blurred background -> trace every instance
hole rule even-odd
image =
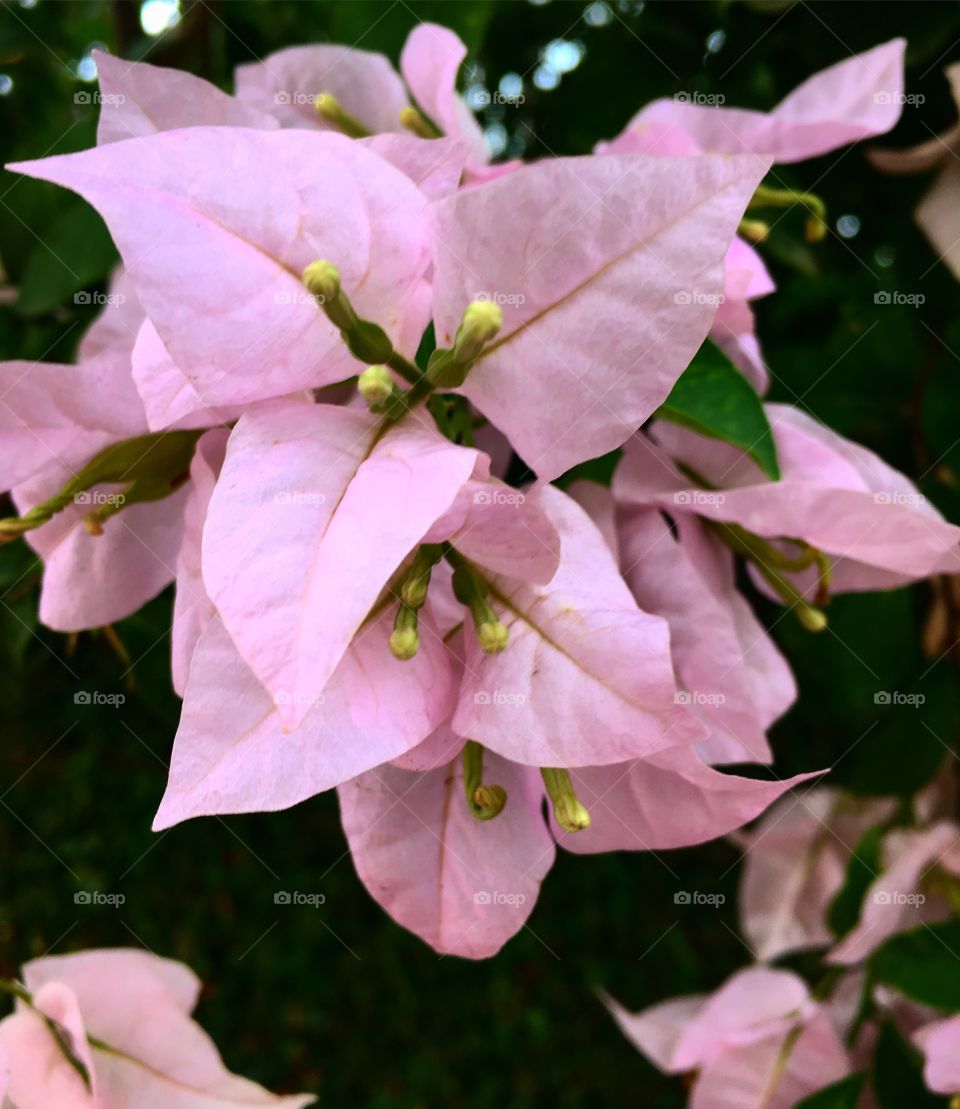
[[[559,858],[526,929],[493,960],[478,964],[440,957],[390,921],[362,889],[350,862],[332,793],[280,814],[194,821],[157,837],[148,828],[162,792],[179,708],[169,680],[169,593],[114,630],[68,638],[36,625],[39,569],[23,544],[0,547],[0,859],[0,976],[11,976],[26,958],[85,947],[134,944],[187,961],[207,983],[198,1014],[232,1068],[279,1091],[313,1090],[325,1106],[681,1106],[683,1086],[656,1073],[620,1036],[596,996],[605,988],[634,1009],[680,993],[712,989],[751,956],[737,936],[737,849],[723,841],[683,852]],[[896,36],[906,36],[910,102],[887,146],[924,141],[956,117],[941,69],[960,57],[960,6],[952,2],[900,4],[474,0],[348,0],[344,2],[15,0],[0,7],[0,137],[4,163],[93,145],[98,111],[92,48],[189,70],[231,90],[233,66],[292,44],[331,41],[383,52],[394,60],[417,20],[443,22],[471,49],[462,85],[497,157],[588,154],[597,140],[612,137],[646,101],[682,90],[723,94],[728,106],[770,108],[810,73]],[[927,179],[878,177],[856,147],[777,171],[782,180],[820,193],[830,210],[831,235],[816,247],[803,242],[801,217],[784,219],[762,248],[780,291],[755,305],[777,400],[795,402],[905,471],[953,520],[960,520],[960,331],[956,283],[911,221]],[[833,780],[861,793],[912,793],[949,761],[960,723],[954,662],[933,657],[956,638],[958,614],[938,586],[838,600],[831,606],[832,633],[814,639],[786,619],[774,631],[798,674],[801,702],[773,732],[779,774],[834,765]],[[73,194],[4,172],[0,181],[0,349],[1,357],[68,361],[117,257],[100,219]],[[924,693],[923,708],[875,705],[876,690]],[[721,907],[675,905],[675,893],[692,889],[725,896]],[[324,894],[322,908],[274,904],[283,889]],[[77,705],[74,695],[90,688],[123,696],[122,705]],[[83,889],[123,895],[123,905],[78,904]],[[876,303],[883,290],[911,294],[915,303]]]

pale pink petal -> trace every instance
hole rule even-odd
[[[201,563],[201,539],[210,499],[224,459],[229,429],[217,428],[206,432],[198,441],[190,470],[189,490],[183,511],[183,536],[176,562],[176,586],[171,634],[171,672],[174,690],[182,697],[186,686],[190,663],[198,639],[216,611],[203,586]]]
[[[100,50],[94,50],[92,54],[99,78],[101,108],[97,134],[98,145],[179,128],[197,126],[231,126],[271,130],[280,126],[275,118],[226,94],[205,80],[180,70],[120,59]]]
[[[347,112],[371,132],[401,131],[400,113],[409,102],[403,84],[387,58],[380,54],[338,45],[292,46],[271,54],[261,61],[239,65],[235,71],[235,91],[238,99],[264,111],[270,112],[286,127],[327,129],[328,125],[315,109],[316,97],[322,93],[333,95]]]
[[[208,1109],[228,1105],[298,1109],[314,1100],[308,1095],[276,1096],[254,1083],[228,1072],[210,1038],[189,1016],[199,983],[186,967],[139,950],[107,949],[38,960],[25,967],[25,981],[62,982],[76,993],[88,1034],[109,1044],[115,1051],[93,1050],[99,1098],[96,1109],[118,1106],[140,1109]],[[58,1103],[36,1103],[36,1109],[80,1109],[88,1103],[80,1100]],[[23,1103],[23,1109],[34,1109],[33,1103]]]
[[[541,812],[542,786],[537,771],[505,761],[488,752],[484,764],[484,781],[504,787],[508,796],[505,808],[492,820],[480,821],[471,814],[464,793],[461,761],[427,773],[412,773],[389,766],[379,767],[339,788],[342,822],[359,876],[373,896],[397,922],[417,934],[438,952],[470,958],[488,958],[522,927],[533,908],[542,881],[553,862],[555,849]]]
[[[614,491],[619,503],[657,505],[670,512],[694,512],[709,519],[735,523],[758,535],[771,538],[787,536],[801,539],[836,558],[910,580],[960,567],[960,529],[946,522],[910,481],[867,449],[849,441],[789,405],[767,405],[783,477],[777,483],[764,478],[753,460],[733,447],[662,422],[654,429],[660,448],[637,436],[632,440],[614,478]],[[678,459],[721,491],[706,495],[674,467],[669,458]],[[852,574],[835,573],[832,585],[834,593],[850,587]]]
[[[637,1013],[631,1013],[612,998],[605,996],[603,1000],[623,1034],[661,1071],[668,1074],[681,1073],[687,1064],[679,1068],[675,1062],[678,1044],[687,1027],[694,1021],[708,1000],[708,995],[703,994],[677,998],[654,1005]]]
[[[835,965],[850,965],[860,962],[892,935],[920,923],[922,902],[917,896],[924,876],[960,841],[960,829],[954,824],[940,823],[922,831],[907,831],[890,833],[885,844],[886,867],[870,885],[864,898],[858,923],[828,954],[827,961]]]
[[[342,136],[200,127],[162,133],[17,166],[19,171],[58,183],[82,194],[105,218],[136,286],[141,303],[172,358],[207,405],[238,404],[342,380],[357,372],[358,364],[299,279],[304,267],[324,257],[340,267],[343,286],[361,316],[374,319],[394,337],[402,330],[405,307],[424,276],[430,260],[426,218],[427,199],[406,176],[372,152]]]
[[[231,436],[224,467],[212,498],[203,539],[203,573],[205,585],[240,653],[276,700],[285,726],[292,727],[302,721],[312,697],[320,694],[392,573],[452,502],[474,468],[477,452],[456,446],[413,418],[402,421],[378,438],[378,420],[370,413],[324,405],[304,406],[295,402],[244,414]]]
[[[682,692],[678,696],[704,719],[713,732],[711,743],[725,753],[724,761],[770,761],[765,731],[790,705],[797,694],[789,666],[736,590],[730,553],[696,520],[686,520],[684,529],[676,539],[659,511],[650,509],[623,511],[620,522],[621,563],[624,576],[641,608],[667,619],[670,627],[672,655]]]
[[[283,726],[279,709],[242,660],[220,621],[214,618],[203,631],[193,657],[180,724],[174,746],[168,786],[153,826],[156,831],[198,815],[282,810],[406,752],[428,738],[450,713],[455,695],[455,671],[447,649],[427,613],[421,618],[421,647],[414,659],[400,663],[387,648],[393,618],[388,612],[359,633],[322,693],[296,705],[303,720],[292,729]]]
[[[97,502],[94,498],[122,494],[123,487],[100,485],[81,495],[89,499],[70,505],[41,527],[27,533],[25,538],[45,563],[39,610],[40,621],[56,631],[77,631],[108,625],[133,614],[173,581],[182,532],[183,512],[188,488],[184,486],[158,501],[129,505],[105,520],[102,535],[89,535],[80,522]],[[11,494],[20,514],[58,492],[72,475],[70,469],[62,468],[45,473],[43,477],[18,486]]]
[[[557,832],[563,847],[577,854],[591,854],[614,850],[661,850],[700,844],[727,834],[758,816],[777,798],[818,774],[802,774],[788,779],[771,781],[734,776],[710,768],[692,748],[679,748],[613,766],[583,767],[570,772],[577,795],[591,814],[591,827],[569,835]]]
[[[468,143],[471,161],[481,165],[489,160],[481,128],[473,114],[456,92],[457,72],[467,53],[466,47],[452,31],[438,24],[420,23],[409,35],[402,51],[400,60],[401,72],[418,105],[447,136],[463,138]]]
[[[450,139],[424,140],[411,135],[383,133],[359,141],[406,175],[432,200],[454,193],[459,186],[469,155],[469,146],[461,139]]]
[[[208,407],[188,377],[173,360],[151,321],[144,320],[138,332],[131,356],[132,375],[145,411],[150,431],[161,431],[172,427],[183,428],[200,427],[235,420],[246,406]]]
[[[828,908],[845,882],[850,855],[867,829],[891,814],[892,801],[864,801],[842,796],[834,789],[822,788],[786,797],[771,809],[753,830],[737,838],[745,853],[739,900],[742,930],[752,950],[759,959],[772,960],[790,952],[828,945],[835,939],[827,924]]]
[[[890,130],[900,117],[903,101],[903,71],[904,39],[895,39],[861,54],[851,56],[807,79],[769,113],[699,104],[689,99],[660,99],[642,109],[627,126],[628,132],[645,123],[675,128],[692,139],[699,150],[730,154],[750,153],[772,155],[777,163],[795,162],[815,157],[852,142],[878,135]]]
[[[105,306],[100,314],[89,327],[80,342],[77,351],[77,361],[83,363],[104,355],[111,355],[124,365],[125,373],[117,372],[117,383],[123,390],[115,400],[131,401],[134,395],[129,386],[129,382],[121,382],[121,376],[129,378],[129,357],[145,315],[137,297],[135,285],[131,277],[121,266],[117,266],[110,280]],[[131,404],[131,410],[136,411],[139,406]]]
[[[960,1016],[954,1016],[921,1029],[914,1038],[925,1057],[924,1080],[928,1088],[936,1093],[950,1096],[960,1092]]]
[[[689,1109],[792,1109],[804,1098],[850,1074],[852,1069],[847,1053],[825,1014],[818,1013],[802,1025],[795,1041],[781,1033],[722,1054],[700,1071],[691,1092]]]
[[[449,512],[436,523],[425,538],[427,542],[448,541],[465,557],[485,569],[536,584],[547,584],[556,573],[560,558],[560,538],[554,525],[538,501],[522,491],[497,482],[472,480],[464,485]]]
[[[71,1064],[39,1015],[23,1007],[0,1022],[0,1050],[10,1063],[5,1103],[21,1109],[101,1109],[101,1102],[93,1097],[76,1068]]]
[[[530,494],[545,509],[562,538],[560,568],[547,586],[531,586],[506,577],[495,578],[491,602],[510,632],[509,646],[498,655],[482,654],[471,629],[467,634],[466,671],[452,728],[507,757],[536,766],[581,766],[613,763],[705,738],[705,728],[677,702],[666,622],[637,608],[600,533],[577,504],[554,487],[542,487]]]
[[[402,770],[423,772],[435,770],[446,766],[459,756],[465,744],[466,740],[452,731],[448,723],[443,723],[421,743],[403,754],[391,760],[392,765]]]
[[[143,433],[146,429],[142,408],[129,380],[129,368],[125,387],[116,358],[103,355],[77,366],[25,361],[0,362],[0,486],[5,490],[56,471],[77,469],[111,442]]]
[[[949,160],[937,177],[933,185],[921,201],[916,210],[916,219],[938,256],[950,269],[954,276],[960,279],[960,221],[957,217],[957,206],[960,201],[960,169],[954,156],[948,156]]]
[[[748,199],[768,165],[763,159],[605,157],[550,159],[436,204],[435,315],[438,345],[449,346],[467,304],[483,295],[503,305],[504,324],[499,335],[482,353],[462,390],[509,438],[525,462],[543,479],[551,479],[582,460],[602,454],[622,444],[665,398],[709,331],[722,288],[724,258]]]

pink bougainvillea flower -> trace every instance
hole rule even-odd
[[[502,305],[504,322],[498,337],[482,352],[461,391],[508,436],[519,454],[542,479],[551,479],[577,463],[618,447],[663,401],[710,329],[723,286],[723,261],[745,206],[770,162],[757,158],[702,157],[675,159],[624,157],[554,158],[437,202],[434,313],[439,345],[449,345],[467,304],[481,296]]]
[[[656,127],[656,142],[663,143],[663,131],[676,130],[694,150],[730,154],[749,153],[771,155],[777,163],[796,162],[815,157],[847,144],[890,131],[899,118],[903,102],[903,59],[906,40],[898,38],[842,61],[808,78],[768,113],[699,103],[694,98],[681,96],[656,100],[644,107],[630,121],[622,134],[608,145],[611,152],[633,149],[634,135],[642,137],[647,128]]]
[[[241,65],[235,71],[236,96],[241,101],[274,116],[285,127],[331,129],[337,125],[315,109],[320,94],[332,95],[357,125],[374,135],[403,131],[402,114],[411,106],[403,80],[416,102],[442,134],[463,144],[469,164],[479,169],[490,159],[480,126],[456,90],[457,75],[468,49],[451,30],[437,24],[419,23],[410,34],[401,53],[400,64],[403,82],[384,55],[335,45],[302,46],[281,50],[258,62]]]
[[[960,203],[960,164],[957,159],[960,148],[960,120],[946,132],[909,149],[899,150],[874,148],[867,153],[871,162],[879,171],[894,174],[914,174],[938,170],[936,179],[916,209],[916,220],[940,258],[948,265],[955,277],[960,278],[960,219],[957,214]],[[960,112],[960,63],[944,69],[954,102]]]
[[[642,610],[668,619],[673,663],[681,690],[676,697],[709,727],[712,735],[699,749],[710,763],[772,760],[765,732],[794,701],[797,691],[788,665],[735,586],[732,554],[693,516],[678,517],[675,536],[658,510],[641,508],[614,509],[611,491],[594,485],[588,492],[596,512],[601,497],[614,524],[613,543],[623,576]],[[583,494],[583,483],[570,490],[576,498]]]
[[[960,1093],[960,1014],[925,1026],[915,1034],[914,1041],[924,1055],[924,1080],[928,1088],[935,1093],[949,1096]]]
[[[923,922],[946,918],[950,909],[942,900],[927,893],[925,884],[937,866],[955,877],[960,876],[960,828],[950,822],[940,822],[924,830],[896,830],[887,835],[883,845],[884,868],[867,889],[857,926],[828,953],[827,961],[834,964],[849,965],[860,962],[892,935]]]
[[[274,116],[230,96],[205,80],[180,70],[120,59],[100,50],[94,50],[91,55],[96,64],[101,93],[97,140],[100,145],[179,128],[199,126],[229,126],[269,130],[278,129],[279,123]]]
[[[725,283],[723,299],[719,305],[710,335],[759,392],[765,392],[769,382],[769,373],[755,333],[755,318],[749,302],[767,296],[775,290],[775,285],[761,257],[750,245],[737,236],[732,242],[725,261]]]
[[[203,539],[203,576],[206,588],[243,658],[275,699],[283,722],[291,727],[301,722],[315,695],[321,694],[353,637],[399,564],[450,507],[478,464],[478,453],[451,443],[426,424],[409,419],[383,433],[380,420],[366,411],[330,405],[281,404],[243,416],[232,433],[220,479],[212,496]]]
[[[690,1094],[689,1109],[790,1109],[806,1096],[852,1072],[849,1058],[825,1010],[811,998],[807,985],[794,973],[757,966],[736,973],[714,994],[674,999],[632,1015],[611,999],[606,1002],[623,1033],[662,1071],[673,1074],[696,1072]]]
[[[494,576],[491,597],[511,635],[508,649],[498,654],[483,654],[474,637],[467,637],[465,672],[453,725],[455,731],[510,759],[532,765],[572,767],[616,763],[706,738],[706,729],[677,701],[666,621],[641,610],[631,595],[601,534],[573,499],[547,485],[532,494],[544,508],[560,533],[561,567],[547,585],[540,585],[504,576]]]
[[[271,113],[284,127],[328,130],[333,126],[315,109],[319,94],[333,95],[346,112],[371,133],[403,131],[400,114],[410,104],[403,83],[387,58],[381,54],[338,45],[307,45],[287,48],[268,55],[261,61],[242,64],[235,69],[235,91],[237,99],[257,110]]]
[[[36,959],[23,967],[23,983],[32,997],[31,1005],[18,1000],[15,1012],[0,1022],[0,1052],[6,1055],[9,1071],[6,1095],[19,1109],[143,1109],[152,1105],[168,1109],[206,1109],[215,1105],[271,1106],[298,1109],[314,1102],[311,1095],[278,1096],[226,1070],[210,1037],[189,1017],[199,995],[200,982],[185,965],[134,949],[104,949]]]
[[[406,353],[425,327],[427,304],[419,293],[430,259],[425,196],[407,177],[365,147],[337,134],[199,127],[160,133],[17,166],[20,171],[64,185],[83,195],[104,216],[136,287],[139,300],[169,354],[205,405],[241,404],[332,383],[357,374],[359,364],[299,278],[304,268],[319,257],[331,259],[341,270],[343,287],[360,315],[380,323],[395,341],[408,335]],[[409,327],[409,313],[416,314],[416,327]]]
[[[158,831],[195,816],[280,810],[330,788],[404,753],[426,739],[449,716],[456,694],[454,663],[427,609],[421,618],[421,646],[415,658],[400,663],[388,650],[392,612],[372,621],[358,633],[321,693],[274,702],[241,657],[219,618],[214,616],[203,630],[193,654],[180,723],[173,750],[168,786],[153,825]],[[295,707],[301,722],[293,728],[285,726],[280,712],[287,707]]]
[[[216,609],[206,592],[202,578],[201,546],[203,530],[211,497],[224,460],[229,433],[228,428],[216,428],[205,433],[198,441],[190,469],[190,480],[183,510],[183,533],[176,561],[176,586],[171,634],[171,671],[174,690],[182,697],[186,688],[190,664],[197,643],[205,627],[216,616]]]
[[[59,492],[93,456],[108,446],[147,432],[143,406],[130,376],[130,352],[143,315],[128,277],[121,270],[112,281],[105,310],[82,340],[78,352],[79,364],[72,366],[28,362],[0,363],[0,469],[17,508],[22,514]],[[25,535],[27,540],[45,562],[40,602],[40,621],[59,631],[78,631],[107,624],[132,614],[171,582],[179,543],[185,489],[161,501],[130,506],[104,521],[102,535],[91,536],[80,524],[83,517],[106,498],[118,496],[124,487],[98,485],[84,493],[47,523]]]
[[[653,430],[656,444],[639,435],[632,440],[614,479],[614,492],[619,504],[657,506],[674,515],[693,513],[713,521],[732,523],[765,538],[787,537],[802,540],[831,557],[831,592],[893,587],[938,572],[956,572],[960,567],[960,529],[946,522],[910,481],[866,448],[850,442],[790,405],[766,405],[783,474],[780,481],[765,480],[753,460],[736,448],[659,421]],[[800,583],[814,590],[816,572],[812,569]],[[706,486],[691,484],[690,472],[696,473]]]
[[[486,779],[507,789],[507,804],[493,820],[481,821],[473,816],[465,800],[461,761],[457,760],[437,769],[415,773],[388,766],[379,767],[338,788],[343,824],[357,871],[373,897],[398,921],[440,952],[476,959],[491,956],[524,925],[537,899],[540,884],[553,863],[556,848],[541,812],[544,794],[539,772],[488,753],[483,764]]]
[[[577,795],[591,814],[591,827],[562,837],[561,844],[573,853],[593,854],[611,850],[662,850],[699,844],[724,835],[750,821],[781,796],[821,772],[798,775],[787,780],[761,780],[723,773],[708,766],[694,748],[682,747],[614,766],[579,768],[570,772]]]
[[[481,128],[470,110],[456,91],[457,73],[467,53],[467,47],[451,30],[437,24],[421,23],[408,36],[400,58],[401,72],[418,105],[446,136],[462,138],[467,143],[471,163],[479,167],[488,161],[489,157]]]
[[[800,795],[795,794],[772,807],[751,831],[738,833],[735,840],[744,850],[744,865],[739,898],[741,927],[752,952],[761,960],[772,960],[793,951],[828,946],[835,938],[826,922],[831,902],[844,884],[850,857],[862,836],[870,827],[892,815],[895,801],[858,799],[829,788],[819,788]]]
[[[162,828],[192,816],[215,813],[269,811],[286,807],[403,755],[432,736],[453,711],[461,664],[447,642],[463,620],[464,608],[434,603],[443,597],[444,570],[438,567],[421,624],[420,649],[412,660],[398,661],[388,648],[395,597],[389,588],[384,594],[385,601],[352,639],[322,691],[281,693],[275,703],[242,658],[209,601],[205,607],[194,595],[201,591],[193,517],[201,518],[206,487],[203,474],[218,446],[216,431],[201,440],[194,466],[194,485],[187,511],[188,534],[181,553],[182,578],[178,578],[178,609],[181,587],[186,585],[183,620],[179,657],[180,667],[191,660],[181,721],[174,748],[169,785],[154,826]],[[470,480],[431,529],[430,542],[452,541],[478,565],[546,581],[556,571],[560,542],[552,524],[536,503],[497,483]],[[373,458],[373,478],[381,478],[387,498],[411,510],[416,491],[403,498],[389,479],[392,469],[401,477],[408,463],[415,473],[431,460],[442,464],[442,454],[430,453],[433,438],[422,436],[421,457],[395,444]],[[372,561],[365,566],[354,552],[348,569],[360,574],[375,567]],[[323,611],[337,620],[344,588]],[[329,524],[325,535],[354,526],[349,520]],[[287,491],[282,502],[297,504],[297,491]],[[296,727],[284,727],[285,716],[300,720]],[[340,510],[355,512],[344,496]],[[232,481],[228,464],[220,484]],[[385,542],[378,557],[390,557]],[[444,440],[436,440],[453,451],[460,450]],[[322,509],[305,500],[318,515]],[[199,634],[195,650],[189,641]]]
[[[663,850],[705,842],[749,821],[802,777],[785,782],[764,782],[722,774],[705,766],[690,747],[663,753],[629,764],[572,771],[574,789],[591,812],[591,826],[571,834],[544,820],[545,787],[536,769],[511,762],[488,750],[484,758],[484,780],[507,790],[507,804],[495,818],[483,821],[472,816],[465,797],[462,764],[457,757],[466,741],[447,725],[389,766],[380,766],[338,787],[343,823],[357,870],[372,896],[401,924],[410,929],[441,953],[479,959],[492,955],[525,924],[555,854],[555,843],[576,853],[596,853],[609,850]],[[523,705],[501,691],[489,699],[511,705],[516,729],[522,729]]]
[[[642,108],[615,140],[597,145],[598,152],[680,156],[702,152],[763,154],[772,156],[777,163],[795,162],[824,154],[840,146],[889,131],[898,120],[902,105],[904,40],[899,38],[865,53],[851,57],[809,78],[769,113],[698,103],[687,95],[657,100]],[[757,253],[743,241],[735,238],[726,261],[727,282],[711,335],[760,392],[766,389],[769,375],[755,333],[753,314],[748,302],[773,292],[774,285]]]

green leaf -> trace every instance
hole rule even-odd
[[[903,1109],[908,1106],[912,1109],[938,1109],[947,1105],[947,1100],[936,1096],[929,1092],[923,1081],[921,1057],[899,1034],[891,1024],[885,1023],[881,1029],[876,1046],[874,1068],[874,1089],[881,1109]]]
[[[927,926],[891,937],[870,958],[869,967],[876,980],[894,988],[916,1001],[953,1012],[960,1011],[960,974],[957,967],[960,962],[960,920],[954,919],[943,923]]]
[[[50,311],[64,303],[75,293],[106,278],[117,259],[117,253],[105,225],[97,213],[85,203],[77,203],[70,206],[46,228],[39,229],[42,239],[27,257],[16,307],[21,315],[39,315]]]
[[[861,907],[869,885],[882,868],[881,845],[885,829],[884,825],[877,824],[866,831],[857,844],[849,860],[844,884],[834,897],[828,909],[827,918],[828,925],[838,938],[852,930],[859,920]]]
[[[859,1072],[833,1083],[796,1103],[795,1109],[857,1109],[866,1077],[866,1072]]]
[[[703,435],[730,443],[749,454],[769,478],[779,480],[780,473],[772,431],[760,398],[753,388],[719,348],[707,340],[700,349],[656,414],[658,418],[665,419]]]

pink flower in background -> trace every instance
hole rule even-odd
[[[316,1100],[309,1094],[278,1096],[226,1070],[209,1036],[189,1017],[198,999],[200,982],[185,965],[135,949],[103,949],[37,959],[23,966],[23,984],[32,1001],[18,1000],[15,1012],[0,1022],[0,1060],[7,1059],[6,1097],[19,1109],[146,1109],[147,1105],[174,1109],[206,1109],[215,1105],[277,1106],[298,1109]],[[4,1092],[0,1068],[0,1096]]]
[[[874,148],[867,153],[871,162],[879,171],[891,174],[914,174],[938,171],[935,180],[917,207],[915,217],[939,257],[950,269],[954,276],[960,278],[960,220],[957,215],[960,198],[960,164],[957,157],[960,152],[960,121],[947,131],[911,148],[901,150]],[[955,104],[960,111],[960,65],[947,66],[945,72]]]
[[[823,155],[841,146],[888,132],[896,124],[902,111],[904,39],[895,40],[846,59],[810,77],[769,113],[726,107],[722,95],[714,96],[715,103],[700,103],[695,95],[680,92],[672,99],[659,99],[642,108],[615,139],[597,145],[598,153],[632,153],[675,157],[707,152],[731,154],[753,153],[771,156],[777,165],[796,162]],[[711,335],[760,392],[765,391],[770,377],[755,332],[754,316],[748,302],[772,293],[775,287],[759,254],[741,238],[736,238],[726,258],[727,282]]]
[[[890,131],[900,117],[903,103],[903,59],[906,41],[899,37],[863,53],[845,59],[810,77],[768,113],[696,102],[696,98],[683,93],[671,99],[659,99],[643,107],[608,146],[613,151],[628,151],[648,141],[646,135],[652,130],[657,145],[672,142],[686,145],[675,153],[695,151],[734,154],[748,153],[770,155],[778,163],[790,163],[817,157],[846,144]]]
[[[715,442],[677,426],[658,421],[652,432],[653,441],[640,435],[632,439],[612,486],[619,504],[657,507],[673,514],[693,513],[716,523],[735,524],[761,537],[800,539],[830,557],[830,592],[889,588],[933,574],[960,570],[960,529],[947,522],[909,480],[867,449],[849,441],[790,405],[770,404],[766,407],[779,457],[781,480],[767,481],[749,456],[730,445]],[[814,593],[818,573],[813,567],[797,578],[800,589]]]
[[[831,788],[820,788],[800,794],[793,794],[771,808],[751,830],[738,833],[734,840],[745,850],[739,899],[741,926],[746,941],[758,959],[770,961],[788,953],[832,944],[835,938],[826,921],[830,905],[845,882],[850,857],[866,830],[891,816],[896,804],[890,799],[858,799]]]
[[[800,1100],[852,1072],[850,1060],[826,1009],[813,999],[804,981],[791,972],[756,966],[735,973],[716,993],[675,999],[632,1015],[611,999],[606,1003],[625,1036],[661,1070],[674,1075],[695,1071],[689,1102],[690,1109],[790,1109]]]
[[[926,1025],[915,1034],[914,1041],[924,1055],[924,1079],[929,1089],[935,1093],[949,1096],[960,1093],[960,1016],[953,1017]]]

